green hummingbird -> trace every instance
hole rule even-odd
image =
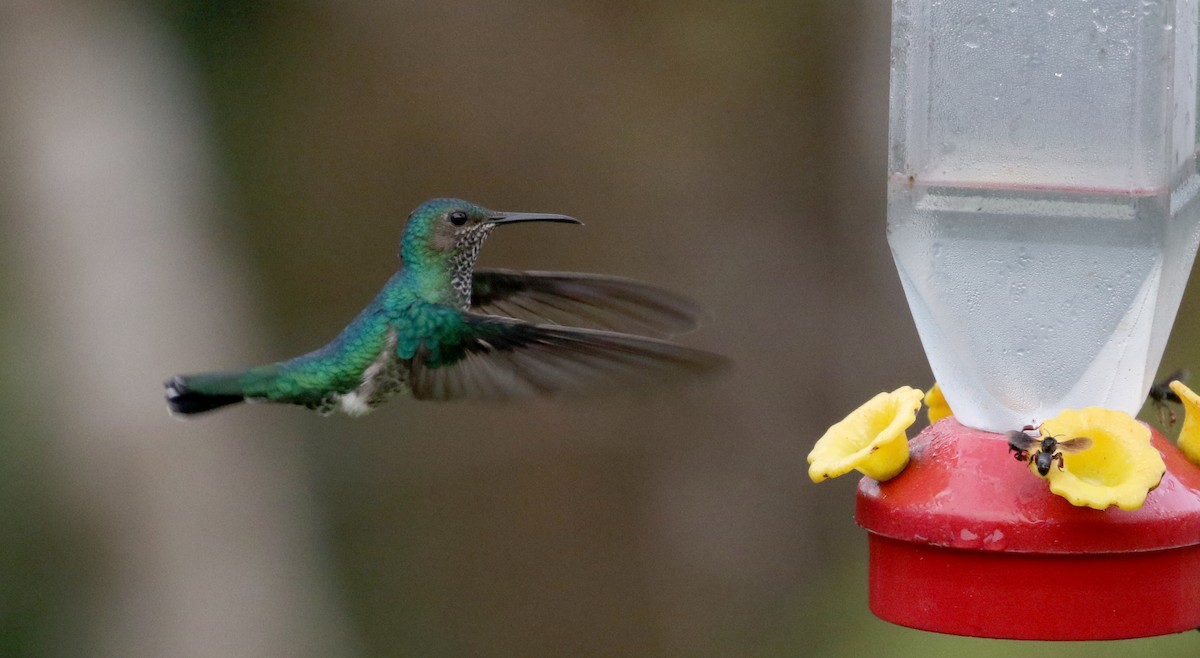
[[[600,387],[623,386],[712,371],[725,365],[724,357],[630,332],[667,336],[694,329],[704,313],[691,301],[662,289],[627,279],[601,275],[474,268],[482,244],[496,227],[521,222],[581,222],[567,215],[492,211],[461,199],[438,198],[427,201],[411,212],[400,243],[401,268],[339,335],[322,348],[292,359],[235,372],[175,376],[165,383],[167,404],[174,414],[194,414],[245,401],[265,401],[301,405],[322,413],[366,414],[393,395],[407,393],[421,400],[500,399],[580,393]]]

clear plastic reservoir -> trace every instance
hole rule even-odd
[[[1068,1],[894,0],[893,10],[888,217],[888,238],[931,367],[959,421],[970,426],[998,432],[1040,422],[1064,409],[1097,405],[1135,414],[1143,403],[1162,354],[1200,238],[1200,181],[1196,170],[1198,0],[1074,0]]]

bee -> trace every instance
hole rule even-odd
[[[1176,380],[1183,381],[1189,377],[1186,370],[1181,369],[1175,371],[1161,380],[1153,384],[1150,388],[1148,396],[1156,410],[1161,424],[1172,428],[1176,421],[1176,415],[1167,403],[1182,404],[1181,400],[1177,394],[1169,388],[1169,383]]]
[[[1063,453],[1073,453],[1085,450],[1093,444],[1090,438],[1082,436],[1060,441],[1055,437],[1043,435],[1035,437],[1027,433],[1037,428],[1027,425],[1021,430],[1008,431],[1007,436],[1010,450],[1014,452],[1015,460],[1028,462],[1035,465],[1039,474],[1043,477],[1047,476],[1052,466],[1057,462],[1059,470],[1063,470]]]

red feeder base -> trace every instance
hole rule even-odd
[[[883,484],[865,477],[859,484],[857,520],[870,534],[870,608],[879,618],[912,628],[959,635],[1010,639],[1077,640],[1121,639],[1168,634],[1200,627],[1200,470],[1152,428],[1153,441],[1168,468],[1159,487],[1150,493],[1142,508],[1131,512],[1113,508],[1103,511],[1075,507],[1049,491],[1047,484],[1010,456],[1004,436],[970,429],[949,417],[926,429],[910,443],[912,461],[900,476]]]

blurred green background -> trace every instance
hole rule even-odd
[[[889,6],[863,0],[755,3],[514,1],[501,3],[295,0],[270,2],[15,0],[0,7],[0,397],[0,654],[36,656],[858,656],[1045,656],[1191,655],[1200,644],[1195,634],[1108,644],[1036,644],[952,638],[898,628],[872,618],[866,607],[865,536],[853,523],[853,477],[814,487],[805,474],[805,454],[825,428],[877,391],[932,381],[884,240]],[[371,297],[394,268],[403,219],[422,199],[456,195],[499,209],[570,213],[586,227],[528,226],[502,231],[484,249],[485,265],[621,273],[687,293],[712,310],[712,321],[685,342],[730,355],[738,366],[724,379],[591,401],[496,406],[393,402],[366,419],[320,418],[298,409],[248,406],[183,424],[167,417],[160,382],[175,372],[229,368],[288,357],[324,344]],[[1192,284],[1163,367],[1200,364],[1194,340],[1200,294]]]

